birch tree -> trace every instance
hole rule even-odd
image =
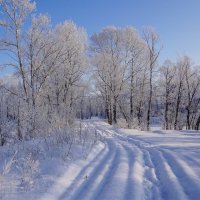
[[[5,33],[6,33],[4,38],[1,38],[0,42],[4,49],[9,52],[11,59],[12,57],[12,62],[6,63],[6,65],[13,66],[17,71],[22,81],[22,85],[24,94],[26,99],[26,102],[28,102],[28,98],[27,79],[24,60],[23,58],[25,49],[24,48],[24,30],[23,28],[26,21],[30,16],[31,12],[33,11],[35,7],[35,3],[32,3],[28,0],[1,0],[0,5],[2,10],[1,15],[2,20],[4,24],[3,28]]]
[[[105,110],[108,120],[109,124],[117,123],[117,106],[120,95],[123,89],[127,74],[128,67],[126,57],[127,57],[125,49],[123,37],[124,31],[123,29],[118,29],[114,27],[110,27],[103,29],[100,33],[92,35],[91,42],[91,49],[93,52],[94,60],[94,64],[96,67],[96,75],[99,90],[104,98],[105,104]]]
[[[171,106],[173,102],[174,91],[176,86],[175,85],[175,80],[176,70],[175,65],[172,61],[168,60],[166,60],[160,70],[161,74],[161,85],[162,95],[164,100],[163,105],[164,103],[164,128],[167,130],[171,128],[172,122],[171,120],[173,119],[172,115],[172,111]]]
[[[147,28],[143,30],[143,37],[147,47],[148,52],[147,55],[148,70],[149,74],[148,81],[149,79],[149,95],[147,109],[147,120],[146,129],[149,130],[150,128],[150,121],[152,105],[153,87],[153,73],[155,69],[156,65],[160,52],[160,47],[158,47],[159,37],[157,33],[151,28]]]

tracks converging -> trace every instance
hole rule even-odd
[[[179,157],[172,151],[168,149],[158,147],[154,147],[149,143],[142,140],[127,136],[121,133],[117,130],[103,122],[86,122],[85,126],[90,126],[95,127],[98,132],[104,137],[104,148],[79,171],[76,176],[73,177],[70,184],[63,193],[59,196],[59,200],[67,199],[72,200],[129,200],[151,199],[149,200],[166,199],[173,200],[198,199],[200,196],[200,175],[196,173],[188,163]]]

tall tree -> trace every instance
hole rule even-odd
[[[148,52],[147,53],[147,59],[149,75],[149,95],[147,109],[147,116],[146,129],[149,130],[150,128],[150,121],[152,105],[153,87],[153,73],[156,66],[156,62],[159,56],[160,52],[160,48],[158,48],[158,44],[159,40],[158,34],[151,28],[145,28],[143,31],[143,37],[147,47]]]
[[[170,118],[172,118],[172,116],[170,116],[170,107],[173,102],[173,97],[175,86],[175,78],[176,70],[175,65],[172,61],[168,60],[166,60],[160,69],[161,75],[161,85],[162,95],[164,99],[164,126],[166,130],[170,129],[171,128],[170,123]]]
[[[105,102],[105,111],[107,115],[108,121],[110,124],[117,123],[117,115],[118,111],[117,110],[119,101],[119,97],[122,91],[125,84],[125,80],[127,79],[127,72],[128,68],[127,57],[127,52],[125,48],[125,44],[124,35],[127,29],[121,29],[113,27],[109,27],[104,29],[98,34],[94,34],[91,39],[91,49],[93,53],[94,62],[93,62],[96,67],[96,75],[98,86],[103,97]]]

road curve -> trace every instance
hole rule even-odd
[[[58,199],[61,200],[111,200],[138,200],[142,199],[153,200],[167,199],[172,200],[187,200],[185,199],[198,200],[200,197],[200,174],[198,170],[195,170],[200,160],[190,157],[186,158],[181,156],[170,148],[152,145],[151,141],[136,138],[123,134],[118,130],[101,121],[89,121],[84,123],[85,126],[95,128],[104,138],[105,147],[92,159],[73,177],[65,191]],[[191,160],[195,160],[195,169],[191,164]]]

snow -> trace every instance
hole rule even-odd
[[[48,200],[87,200],[92,199],[99,200],[103,200],[152,199],[158,200],[160,199],[179,200],[191,199],[198,200],[200,196],[200,133],[196,131],[171,131],[153,130],[149,132],[143,131],[123,129],[116,128],[100,120],[94,119],[83,122],[85,127],[92,129],[96,129],[101,136],[101,141],[92,147],[87,157],[69,160],[66,162],[62,162],[57,159],[52,161],[45,158],[44,162],[42,172],[48,174],[53,180],[51,184],[46,186],[46,190],[42,193],[37,194],[35,199]],[[51,170],[51,165],[55,166]],[[33,197],[28,199],[34,199],[34,194]]]

